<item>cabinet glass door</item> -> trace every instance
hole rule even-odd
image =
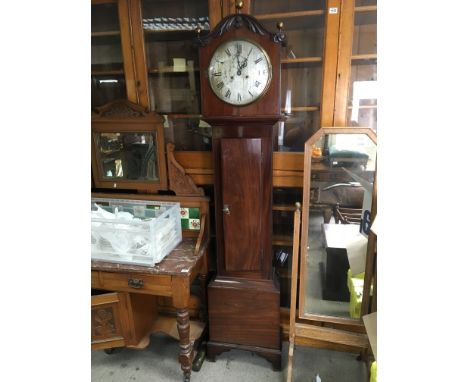
[[[351,60],[351,70],[348,94],[347,115],[347,125],[367,127],[377,130],[377,9],[376,0],[356,0],[354,11],[354,23],[353,40]]]
[[[287,1],[271,0],[253,0],[251,7],[253,15],[271,32],[277,31],[277,22],[283,22],[288,45],[282,50],[281,65],[281,72],[282,106],[283,118],[277,125],[277,138],[275,146],[276,151],[303,151],[305,142],[313,133],[319,129],[321,96],[322,86],[324,26],[325,22],[325,9],[326,5],[324,0],[291,0]]]
[[[177,150],[210,150],[211,146],[210,132],[204,122],[200,120],[200,92],[198,54],[198,48],[194,42],[197,27],[202,30],[201,34],[209,33],[208,0],[142,0],[142,12],[150,102],[150,109],[166,117],[165,128],[166,139],[174,143]]]
[[[126,90],[123,61],[122,53],[120,29],[117,2],[111,3],[97,4],[91,6],[91,104],[92,108],[103,105],[113,100],[126,98]]]

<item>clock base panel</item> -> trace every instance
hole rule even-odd
[[[255,352],[272,362],[274,369],[279,370],[281,363],[280,303],[280,294],[278,284],[273,280],[256,280],[218,276],[208,286],[209,341],[208,346],[208,354],[212,354],[213,358],[221,352],[233,349],[243,349]]]
[[[212,341],[207,341],[207,351],[206,356],[208,361],[215,362],[217,356],[224,352],[232,350],[240,350],[249,351],[258,355],[259,356],[264,358],[271,363],[274,371],[281,371],[281,360],[282,362],[281,350],[250,346],[243,345],[239,345],[223,343]]]

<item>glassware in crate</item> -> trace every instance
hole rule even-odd
[[[182,232],[180,220],[180,204],[175,202],[164,202],[120,199],[92,198],[91,203],[91,255],[92,259],[112,262],[151,266],[162,261],[182,240]]]

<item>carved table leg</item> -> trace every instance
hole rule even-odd
[[[187,308],[183,309],[177,309],[177,327],[180,339],[179,342],[180,351],[179,354],[179,360],[182,369],[184,373],[184,382],[190,381],[190,377],[192,365],[192,360],[193,350],[192,345],[190,339],[190,326],[189,313]]]

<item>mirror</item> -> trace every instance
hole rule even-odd
[[[134,190],[145,192],[154,192],[167,189],[167,175],[163,124],[164,118],[156,113],[148,111],[143,107],[126,100],[117,100],[96,109],[97,113],[93,113],[91,126],[92,172],[95,188],[111,189]]]
[[[146,181],[151,180],[155,181],[159,180],[159,174],[157,162],[157,158],[155,158],[155,137],[154,133],[135,132],[136,133],[115,133],[95,133],[95,142],[99,155],[99,161],[104,179],[135,180],[139,180]]]
[[[367,235],[370,229],[373,191],[376,168],[376,134],[369,128],[322,128],[307,141],[305,145],[301,259],[299,310],[300,317],[335,322],[347,322],[360,319],[360,308],[363,299],[364,281],[364,275],[367,247]]]

